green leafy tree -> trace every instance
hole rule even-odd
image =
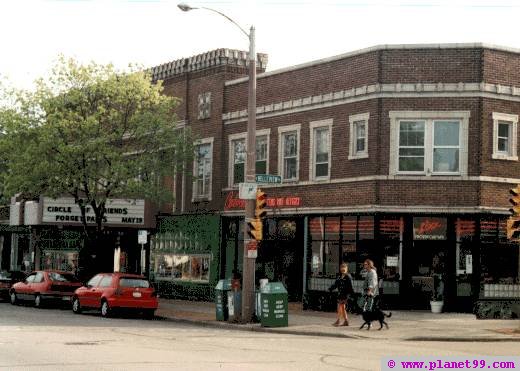
[[[178,129],[173,112],[177,104],[177,99],[164,95],[161,82],[154,83],[146,71],[132,67],[126,72],[117,71],[112,65],[101,65],[94,63],[83,65],[74,60],[61,57],[48,78],[38,80],[33,91],[10,91],[3,89],[3,103],[0,109],[0,126],[3,134],[0,140],[0,160],[5,169],[1,175],[2,194],[9,197],[20,192],[25,198],[72,196],[81,210],[87,246],[93,246],[102,233],[106,202],[110,198],[145,198],[159,203],[171,201],[174,194],[163,185],[164,178],[173,175],[183,164],[190,161],[193,153],[193,140],[188,129]],[[92,208],[96,221],[94,231],[90,228],[85,217],[87,208]]]

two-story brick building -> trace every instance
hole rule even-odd
[[[518,139],[517,123],[520,110],[520,50],[480,44],[392,45],[378,46],[257,75],[257,173],[282,175],[282,185],[262,185],[268,196],[269,213],[265,223],[265,235],[257,261],[257,279],[264,277],[285,282],[291,298],[316,306],[326,306],[330,299],[326,291],[341,262],[347,262],[359,288],[361,281],[361,262],[368,257],[375,260],[387,299],[400,298],[403,306],[427,308],[435,274],[442,278],[447,309],[470,308],[475,302],[520,300],[519,247],[506,241],[505,224],[508,214],[508,188],[519,182]],[[154,78],[163,80],[168,94],[182,98],[177,116],[200,137],[192,176],[177,174],[173,183],[177,201],[170,211],[174,217],[165,217],[152,245],[152,270],[159,281],[174,284],[197,281],[191,294],[209,293],[214,280],[242,268],[243,204],[238,198],[237,187],[244,177],[247,100],[246,53],[219,50],[153,68]],[[219,246],[206,247],[197,234],[219,233]],[[190,229],[187,214],[204,214],[208,222]],[[265,69],[266,55],[259,55],[259,70]],[[200,242],[188,244],[191,237]]]

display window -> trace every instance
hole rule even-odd
[[[163,253],[165,254],[156,254],[154,257],[153,267],[156,280],[175,280],[205,282],[209,282],[209,276],[211,256],[209,255],[182,255]]]

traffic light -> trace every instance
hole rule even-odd
[[[250,238],[255,240],[258,241],[262,240],[263,234],[263,224],[262,220],[258,218],[255,218],[247,222],[248,230],[248,234]]]
[[[508,240],[515,242],[520,242],[520,217],[518,216],[511,216],[507,221],[507,236]]]
[[[266,203],[266,196],[265,192],[264,192],[259,189],[258,189],[256,193],[255,214],[255,218],[261,219],[265,217],[267,212],[265,209]]]
[[[512,206],[509,210],[513,216],[520,216],[520,185],[517,185],[516,187],[509,190],[509,192],[512,196],[510,197],[509,201],[512,205]]]

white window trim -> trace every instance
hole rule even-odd
[[[470,111],[389,111],[390,123],[390,143],[389,166],[389,175],[395,176],[419,175],[424,176],[448,176],[452,177],[462,176],[466,176],[468,171],[468,140]],[[410,120],[408,119],[426,120],[457,119],[461,121],[460,130],[460,138],[459,169],[459,173],[438,173],[432,174],[432,169],[427,169],[423,172],[412,172],[414,173],[398,172],[398,165],[399,160],[398,152],[399,144],[398,140],[399,136],[399,120]],[[425,144],[429,140],[428,136],[425,136]]]
[[[348,160],[357,159],[369,158],[368,147],[369,118],[371,114],[367,113],[361,113],[363,114],[349,115],[350,131],[350,140],[349,153]],[[357,139],[355,136],[355,123],[360,121],[365,121],[365,150],[362,152],[357,152],[355,151],[357,143]]]
[[[212,201],[212,180],[213,174],[214,144],[213,146],[214,141],[214,137],[204,138],[199,140],[194,143],[194,146],[197,146],[206,144],[210,144],[211,150],[211,168],[209,186],[209,196],[200,196],[195,194],[196,187],[197,187],[195,178],[197,173],[197,162],[195,157],[193,164],[193,171],[194,179],[192,183],[192,202],[195,202],[203,200],[206,201]]]
[[[245,160],[247,165],[247,132],[242,132],[240,133],[232,134],[228,136],[228,187],[232,188],[236,188],[239,186],[233,184],[234,175],[233,156],[233,151],[232,142],[236,140],[243,139],[245,140],[246,158]],[[266,171],[268,175],[269,173],[270,144],[270,137],[271,129],[263,129],[259,130],[256,130],[256,137],[263,136],[267,136],[267,158]]]
[[[493,125],[493,148],[492,159],[518,161],[517,138],[518,115],[494,112],[492,113]],[[507,154],[498,151],[498,127],[499,121],[511,123],[512,127],[511,134],[511,154]]]
[[[299,181],[300,159],[300,138],[301,124],[290,125],[286,126],[278,127],[278,173],[282,178],[282,182],[292,183]],[[282,138],[284,134],[288,132],[291,132],[296,130],[297,134],[297,170],[295,179],[285,180],[283,176],[284,172],[283,163],[284,163],[283,158],[283,143]]]
[[[309,176],[310,180],[315,181],[322,181],[330,179],[332,162],[331,161],[332,134],[333,119],[324,119],[326,120],[313,121],[309,123],[309,136],[310,140],[309,153]],[[328,128],[329,133],[328,152],[328,176],[316,177],[315,158],[315,153],[314,149],[315,143],[315,129],[324,127]]]

